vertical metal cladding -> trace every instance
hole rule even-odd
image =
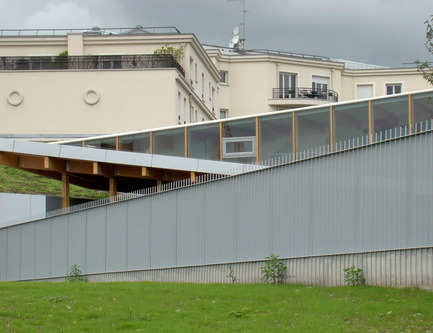
[[[251,264],[274,253],[289,259],[291,282],[327,285],[344,283],[343,268],[356,264],[364,269],[372,284],[387,285],[406,285],[423,284],[431,279],[432,254],[424,249],[433,247],[433,184],[431,173],[433,166],[433,134],[429,132],[356,149],[195,185],[185,184],[184,188],[169,191],[167,186],[154,195],[142,197],[46,219],[0,229],[0,277],[3,281],[65,276],[72,264],[78,264],[86,274],[112,273],[116,276],[163,281],[227,282],[228,262],[239,271],[239,280],[246,282],[259,282],[260,264]],[[132,272],[117,275],[120,270]],[[404,252],[399,250],[421,248]]]

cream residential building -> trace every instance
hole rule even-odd
[[[206,50],[209,56],[220,71],[222,78],[219,88],[219,103],[221,110],[221,117],[232,117],[309,106],[326,104],[339,101],[347,101],[357,99],[375,97],[398,93],[415,91],[432,88],[415,68],[390,68],[319,56],[289,53],[269,50],[246,50],[205,45]]]
[[[207,45],[202,45],[193,34],[182,34],[175,27],[149,28],[139,26],[135,28],[74,30],[0,30],[0,117],[0,136],[54,138],[67,138],[126,132],[180,125],[229,117],[234,117],[308,106],[422,90],[431,88],[416,68],[388,68],[326,57],[265,50],[248,50]],[[154,51],[165,46],[183,49],[183,58],[178,61],[168,54],[155,55]]]
[[[132,29],[103,30],[96,28],[88,31],[42,30],[2,31],[0,38],[0,95],[2,102],[0,109],[0,135],[24,135],[48,137],[87,136],[93,134],[107,134],[122,131],[130,131],[212,120],[217,118],[215,111],[219,109],[216,94],[220,79],[218,70],[210,60],[194,34],[182,34],[175,28],[146,28],[139,27]],[[169,53],[155,55],[154,51],[166,46],[183,49],[183,58],[177,62]]]

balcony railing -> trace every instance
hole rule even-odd
[[[338,102],[338,93],[335,91],[327,89],[328,90],[317,90],[310,88],[296,88],[273,88],[273,99],[310,99],[323,100],[333,102]]]
[[[176,68],[185,77],[185,71],[181,66],[174,58],[171,54],[159,54],[157,55],[149,54],[143,55],[129,55],[77,56],[45,56],[11,57],[0,57],[0,70],[69,70],[83,70],[106,69],[124,69],[161,68]]]

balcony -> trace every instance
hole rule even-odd
[[[155,68],[176,68],[185,77],[185,71],[181,66],[174,58],[171,54],[145,54],[143,55],[118,55],[112,56],[108,55],[98,56],[46,56],[10,57],[0,57],[0,71],[5,70],[9,71],[42,70],[82,70],[132,69]]]
[[[296,88],[273,88],[273,99],[282,100],[280,99],[287,100],[287,99],[294,100],[301,100],[305,102],[301,104],[311,104],[314,105],[322,103],[316,103],[321,101],[330,102],[338,102],[338,93],[335,91],[327,89],[328,90],[314,90],[311,88],[302,88],[300,87]]]

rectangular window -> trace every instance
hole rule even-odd
[[[226,119],[228,116],[228,110],[226,109],[220,109],[220,119]]]
[[[228,84],[228,72],[226,71],[220,71],[220,77],[221,75],[220,83],[223,84]]]
[[[373,97],[374,92],[373,89],[373,85],[371,84],[363,84],[361,85],[357,85],[357,99],[360,99]]]
[[[396,84],[387,84],[386,87],[386,94],[389,95],[398,94],[402,92],[402,84],[400,83]]]
[[[205,86],[205,77],[203,72],[202,75],[202,90],[201,88],[202,92],[202,99],[204,98]]]
[[[197,63],[195,63],[195,72],[194,70],[195,80],[197,84],[198,82],[198,74]]]
[[[320,93],[327,93],[328,88],[330,84],[330,80],[329,77],[312,76],[312,90],[317,92]]]
[[[288,73],[279,73],[279,98],[295,98],[296,86],[296,74]]]
[[[256,139],[254,135],[250,137],[238,137],[224,138],[222,139],[223,147],[223,158],[249,157],[254,157],[256,150],[255,146],[256,144]]]
[[[190,83],[193,84],[194,72],[194,64],[193,59],[194,58],[190,57]]]

